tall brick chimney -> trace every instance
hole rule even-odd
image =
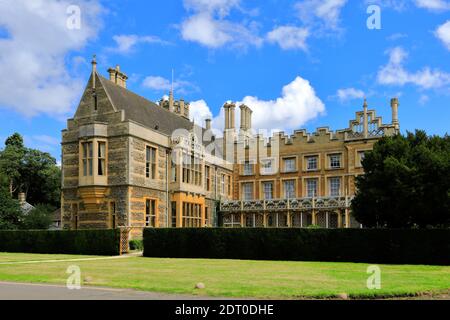
[[[110,81],[124,88],[126,88],[126,82],[128,78],[126,74],[120,71],[120,66],[118,65],[114,68],[110,68],[109,67],[108,72],[110,76]]]

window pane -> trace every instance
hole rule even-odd
[[[88,149],[89,158],[92,158],[93,156],[93,144],[94,143],[91,142],[87,143]]]
[[[88,161],[89,172],[89,176],[92,176],[93,174],[93,160],[91,157]]]
[[[83,176],[87,176],[87,169],[88,171],[87,166],[87,160],[83,160]]]
[[[264,194],[264,198],[267,200],[269,200],[273,198],[273,184],[271,183],[263,183]]]
[[[105,160],[103,159],[98,159],[98,175],[101,176],[105,175]]]
[[[310,197],[316,197],[317,195],[317,180],[315,179],[311,179],[307,180],[307,196]]]
[[[317,159],[318,161],[317,157],[308,157],[307,160],[307,170],[316,170],[318,166],[317,167],[318,162]]]
[[[340,196],[341,180],[339,177],[333,177],[335,178],[330,178],[329,182],[330,184],[330,196],[336,197]]]
[[[98,145],[98,156],[99,158],[103,158],[105,157],[106,149],[105,151],[106,147],[106,144],[103,142],[99,142]]]
[[[294,198],[296,197],[295,192],[295,180],[284,181],[284,194],[285,198]]]

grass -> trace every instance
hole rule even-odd
[[[0,281],[65,284],[68,276],[65,271],[69,265],[78,265],[81,269],[83,279],[89,279],[88,285],[124,288],[167,293],[243,298],[247,297],[277,299],[320,298],[336,297],[339,293],[345,293],[354,298],[365,298],[409,296],[425,292],[447,292],[450,288],[450,266],[395,265],[380,265],[382,290],[369,290],[366,285],[368,264],[348,263],[296,262],[189,259],[160,259],[137,257],[130,257],[119,259],[69,262],[65,261],[49,263],[45,261],[31,264],[1,264],[7,262],[76,259],[87,256],[0,253]],[[202,282],[207,286],[202,290],[194,289],[195,283]]]

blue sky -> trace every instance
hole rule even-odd
[[[213,124],[220,130],[223,122],[220,107],[227,101],[246,102],[254,111],[253,125],[260,129],[279,129],[289,133],[296,129],[305,128],[312,132],[317,127],[328,125],[332,130],[346,128],[355,111],[360,110],[364,96],[386,123],[391,121],[390,98],[398,96],[400,100],[400,120],[402,132],[420,127],[430,133],[443,135],[448,132],[450,115],[450,2],[442,0],[382,1],[310,0],[288,1],[222,0],[146,1],[141,0],[99,1],[94,0],[60,1],[41,0],[32,2],[24,0],[10,6],[7,1],[0,1],[0,120],[0,137],[2,141],[16,130],[24,135],[27,145],[46,151],[60,159],[60,136],[68,118],[72,117],[90,72],[92,55],[96,53],[100,72],[106,76],[106,69],[117,64],[129,75],[128,88],[154,101],[169,93],[172,68],[175,74],[175,96],[192,102],[192,116],[197,123],[209,116],[214,117]],[[368,6],[377,4],[381,11],[381,30],[367,28]],[[81,28],[76,25],[78,11],[68,7],[74,4],[80,8]]]

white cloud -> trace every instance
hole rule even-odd
[[[402,0],[365,0],[365,4],[375,4],[379,5],[383,8],[389,8],[398,11],[403,11],[408,8],[411,3],[419,8],[426,9],[432,11],[445,11],[450,9],[450,3],[446,0],[416,0],[412,1]]]
[[[240,3],[240,0],[184,0],[184,5],[188,10],[192,10],[198,12],[218,13],[219,17],[224,17],[228,15],[232,8],[238,7]]]
[[[447,22],[440,26],[439,26],[435,32],[436,37],[438,37],[447,48],[449,51],[450,49],[450,20],[447,21]]]
[[[126,54],[132,52],[138,44],[145,44],[143,43],[152,44],[159,44],[166,45],[169,43],[163,40],[158,37],[154,36],[140,36],[131,34],[133,35],[117,35],[113,36],[113,40],[117,43],[115,48],[110,48],[111,51],[114,51],[122,54]]]
[[[195,122],[197,124],[204,126],[204,123],[206,119],[212,119],[213,117],[212,113],[209,108],[207,104],[204,100],[197,100],[199,101],[194,101],[190,103],[190,107],[189,111],[190,115],[190,120]]]
[[[300,19],[306,24],[318,24],[327,29],[338,29],[339,27],[341,11],[346,4],[348,0],[304,0],[295,4],[295,8],[297,11]]]
[[[388,51],[389,57],[389,61],[387,65],[381,67],[376,78],[380,84],[402,86],[408,84],[415,85],[423,89],[428,89],[444,87],[450,84],[450,74],[437,69],[432,70],[429,67],[425,67],[421,70],[414,72],[407,71],[403,64],[408,55],[408,54],[402,47],[396,47]]]
[[[251,96],[246,96],[236,105],[238,106],[243,103],[250,107],[253,111],[252,120],[252,127],[256,130],[262,129],[271,130],[274,128],[285,131],[298,129],[310,120],[315,118],[325,112],[325,106],[319,97],[317,97],[315,90],[308,81],[300,77],[296,77],[294,81],[283,87],[281,97],[274,100],[262,100],[257,97]],[[224,112],[222,108],[219,114],[214,118],[212,123],[214,128],[219,130],[223,130],[224,124]],[[240,110],[236,107],[236,127],[239,128]]]
[[[51,136],[45,135],[34,135],[30,136],[26,135],[24,137],[24,141],[26,146],[46,152],[54,153],[57,149],[58,151],[60,147],[60,139]]]
[[[408,35],[401,33],[396,33],[394,34],[393,34],[387,37],[386,39],[390,41],[396,41],[401,39],[409,37],[408,36]]]
[[[361,90],[353,88],[346,88],[344,89],[339,89],[336,94],[336,96],[341,102],[345,102],[351,100],[357,99],[361,99],[365,97],[365,93]]]
[[[167,92],[171,90],[172,84],[170,80],[160,76],[148,76],[142,81],[142,86],[146,88],[158,91],[163,91]],[[196,92],[200,90],[196,85],[184,80],[179,80],[174,80],[173,85],[174,91],[181,94],[185,94],[189,92]]]
[[[0,1],[0,19],[2,26],[7,32],[7,38],[0,38],[0,69],[3,75],[0,79],[0,106],[13,109],[28,116],[44,113],[58,117],[68,113],[77,101],[83,89],[84,81],[70,75],[65,60],[67,54],[83,48],[87,42],[95,37],[99,28],[98,23],[102,9],[97,1],[78,0],[74,1],[65,1],[42,0],[36,1],[16,0],[13,5],[8,1]],[[68,29],[67,24],[68,15],[67,10],[70,5],[78,5],[81,9],[81,29]]]
[[[420,8],[423,8],[434,11],[443,11],[450,10],[450,2],[445,0],[415,0],[416,6]]]
[[[428,95],[426,95],[422,94],[419,99],[419,103],[420,105],[424,105],[428,103],[430,99]]]
[[[396,11],[403,11],[407,8],[409,3],[405,0],[365,0],[365,3],[368,5],[374,4],[379,5],[383,9],[388,8],[392,9]]]
[[[281,26],[274,29],[268,33],[267,38],[269,42],[276,43],[284,50],[294,49],[298,49],[306,51],[307,47],[306,41],[310,34],[308,29],[290,26]]]
[[[234,48],[246,48],[250,46],[258,46],[262,45],[263,41],[258,35],[258,27],[256,23],[252,22],[232,22],[227,18],[233,8],[238,8],[240,0],[214,0],[210,1],[204,0],[184,0],[185,9],[195,12],[184,20],[181,25],[181,35],[184,40],[198,43],[209,48],[216,49],[228,45]]]

